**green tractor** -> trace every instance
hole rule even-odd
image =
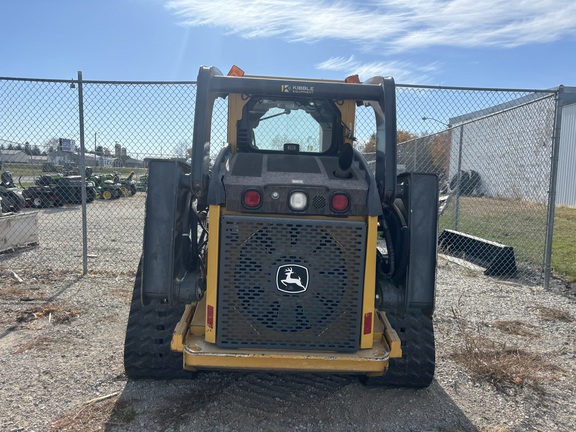
[[[126,178],[121,178],[118,172],[114,171],[113,173],[103,175],[104,181],[111,181],[115,184],[119,184],[121,189],[124,196],[132,196],[136,194],[137,190],[136,183],[133,179],[134,174],[133,170]]]
[[[145,192],[147,191],[148,181],[148,175],[141,175],[138,179],[136,186],[137,191]]]
[[[124,194],[121,184],[117,181],[118,179],[111,175],[106,174],[104,175],[95,175],[91,167],[86,167],[86,178],[93,182],[94,182],[97,191],[100,198],[106,200],[117,199],[123,196]]]

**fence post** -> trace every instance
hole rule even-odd
[[[552,140],[551,167],[549,183],[548,206],[546,229],[545,258],[544,271],[544,289],[550,290],[551,267],[552,247],[556,198],[557,177],[560,143],[564,85],[560,85],[556,94],[554,125]]]
[[[86,275],[88,271],[87,258],[87,211],[86,207],[87,201],[85,167],[85,152],[84,129],[83,91],[82,72],[78,70],[78,95],[79,117],[80,147],[79,167],[82,185],[81,190],[82,212],[82,226],[83,248],[83,275]]]
[[[459,146],[458,160],[457,175],[457,183],[455,193],[455,202],[453,219],[454,225],[454,230],[458,231],[459,217],[459,203],[460,193],[461,177],[462,155],[463,138],[464,124],[460,125]]]

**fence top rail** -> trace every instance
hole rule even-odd
[[[172,85],[176,84],[181,85],[193,85],[197,84],[197,81],[121,81],[99,80],[86,80],[82,79],[82,84],[96,84],[125,85],[143,84],[152,85],[168,84]],[[31,78],[9,77],[0,77],[0,81],[16,81],[39,82],[74,84],[79,84],[79,79],[51,79]]]
[[[493,88],[471,87],[445,86],[422,85],[410,84],[400,84],[396,84],[396,88],[412,88],[440,90],[456,90],[463,91],[461,90],[476,91],[501,92],[516,92],[535,93],[539,93],[554,94],[558,92],[558,88],[548,89],[524,89],[502,88]]]
[[[501,88],[464,87],[452,86],[438,86],[428,85],[406,84],[396,84],[396,88],[415,88],[441,90],[460,90],[477,91],[500,92],[517,92],[554,94],[558,92],[558,88],[548,89],[523,89]],[[126,84],[130,85],[139,84],[160,85],[164,84],[177,85],[195,85],[198,81],[131,81],[89,80],[82,79],[82,84],[106,84],[115,85]],[[1,81],[22,81],[45,82],[75,84],[79,83],[79,79],[52,79],[32,78],[10,77],[0,77]]]

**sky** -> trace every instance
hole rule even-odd
[[[576,86],[576,0],[355,0],[341,1],[305,0],[0,0],[0,77],[72,79],[81,71],[85,80],[142,81],[195,81],[199,66],[216,66],[225,74],[233,64],[241,67],[247,74],[307,78],[341,79],[356,73],[364,80],[376,75],[392,76],[400,84],[526,89],[545,89],[561,85]]]

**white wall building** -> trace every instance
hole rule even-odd
[[[449,177],[453,178],[457,173],[459,164],[461,170],[469,172],[473,170],[480,174],[482,185],[481,189],[487,196],[517,199],[547,204],[548,197],[553,139],[554,111],[554,98],[543,93],[536,93],[515,101],[458,117],[450,119],[452,126]],[[556,204],[576,207],[576,177],[573,172],[576,165],[576,87],[565,87],[564,92],[559,156]]]
[[[0,150],[0,160],[6,163],[29,163],[29,157],[24,151],[20,150],[6,150],[8,149]]]

